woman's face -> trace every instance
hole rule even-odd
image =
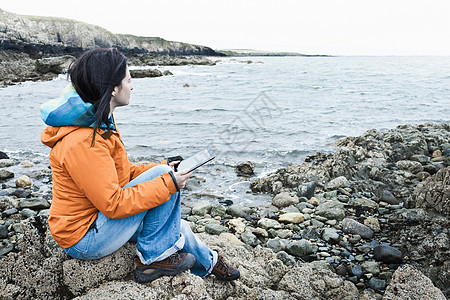
[[[112,110],[116,107],[129,105],[130,101],[130,97],[131,91],[133,88],[131,84],[131,76],[127,65],[126,70],[126,75],[122,81],[120,86],[116,86],[114,89],[113,94],[111,100],[111,106]]]

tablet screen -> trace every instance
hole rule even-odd
[[[211,160],[215,157],[212,151],[209,147],[207,147],[196,154],[180,162],[180,163],[177,169],[180,171],[185,170],[187,169],[191,171],[194,170],[200,166]]]

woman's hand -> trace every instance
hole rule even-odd
[[[170,167],[175,171],[176,171],[176,168],[180,162],[179,160],[175,161],[171,161],[169,164]]]
[[[184,171],[174,172],[174,174],[178,187],[180,190],[185,187],[187,181],[191,176],[193,173],[193,171],[183,170]]]

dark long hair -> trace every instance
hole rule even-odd
[[[75,89],[83,101],[90,103],[94,106],[95,110],[96,119],[94,127],[91,146],[94,145],[96,132],[103,122],[109,128],[111,123],[108,117],[110,110],[110,104],[112,93],[115,87],[121,85],[121,82],[126,75],[126,58],[120,51],[115,48],[94,48],[84,53],[69,67],[68,74]]]

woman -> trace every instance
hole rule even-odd
[[[184,187],[192,172],[173,170],[179,161],[165,160],[159,163],[137,166],[129,162],[121,137],[115,126],[112,115],[116,107],[128,105],[132,88],[130,75],[125,58],[117,49],[98,48],[85,52],[69,69],[71,84],[63,92],[60,101],[49,101],[41,106],[41,117],[48,126],[41,134],[42,143],[52,148],[50,155],[50,164],[53,174],[53,198],[48,222],[53,237],[69,256],[80,259],[97,259],[113,253],[128,241],[137,242],[137,255],[134,261],[135,281],[148,282],[164,275],[174,275],[189,269],[193,274],[203,277],[211,273],[221,280],[234,280],[240,276],[239,271],[227,265],[216,251],[211,250],[193,234],[187,222],[181,220],[180,209],[180,190]]]

